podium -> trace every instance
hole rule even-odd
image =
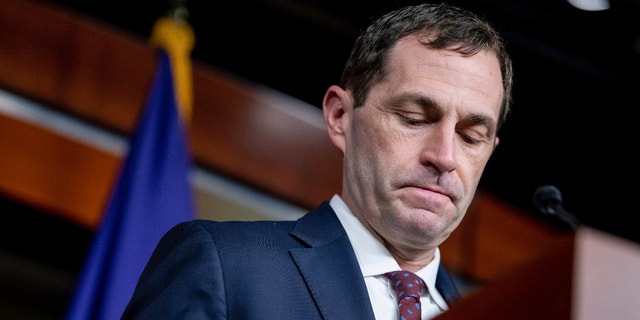
[[[480,288],[464,297],[458,302],[450,306],[450,310],[438,316],[434,320],[483,319],[500,320],[498,319],[592,320],[613,319],[617,320],[640,319],[640,245],[604,232],[587,227],[580,227],[576,231],[560,239],[557,244],[525,265],[517,267],[502,278]]]

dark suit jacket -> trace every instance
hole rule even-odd
[[[140,279],[133,296],[123,315],[123,319],[275,319],[282,320],[339,319],[375,319],[365,284],[353,250],[345,231],[328,203],[324,203],[296,221],[218,222],[197,219],[177,225],[162,238]],[[449,303],[459,297],[455,284],[442,266],[438,271],[437,288]]]

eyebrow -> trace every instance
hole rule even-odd
[[[495,121],[490,117],[484,114],[480,113],[473,113],[468,115],[461,119],[462,123],[463,122],[469,123],[473,125],[481,125],[487,128],[487,134],[490,136],[494,136],[495,132]],[[433,99],[431,97],[418,94],[408,93],[410,94],[402,95],[398,101],[399,102],[408,101],[412,101],[420,105],[424,108],[432,107],[436,108],[440,110],[441,108],[439,104]]]
[[[407,103],[414,103],[419,105],[424,108],[434,107],[435,108],[440,109],[440,105],[433,98],[418,93],[406,92],[393,97],[390,100],[392,106],[401,107]],[[495,121],[486,115],[478,113],[474,113],[462,119],[462,121],[474,125],[482,125],[488,129],[488,134],[492,137],[495,133]]]
[[[438,103],[434,100],[427,96],[415,93],[407,92],[391,97],[390,101],[391,105],[398,107],[403,107],[407,103],[414,103],[419,105],[422,107],[438,107]]]

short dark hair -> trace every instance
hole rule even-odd
[[[424,4],[408,6],[386,14],[373,21],[371,25],[358,36],[341,76],[341,86],[352,91],[354,99],[354,107],[363,106],[371,88],[385,77],[385,68],[390,50],[401,39],[409,35],[419,34],[423,44],[433,49],[452,50],[463,55],[473,55],[483,50],[488,50],[495,53],[499,61],[503,85],[503,98],[500,117],[498,121],[498,129],[502,126],[510,109],[512,98],[512,62],[503,39],[491,25],[477,15],[464,9],[446,4]]]

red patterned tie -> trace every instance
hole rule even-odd
[[[400,318],[400,320],[421,320],[421,313],[420,292],[425,286],[424,282],[420,277],[413,273],[408,271],[395,271],[386,273],[384,275],[391,280],[391,284],[396,292],[397,296]]]

